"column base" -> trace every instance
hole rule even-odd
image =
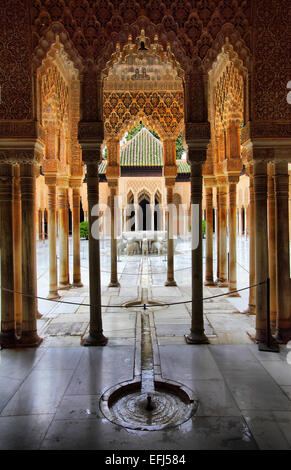
[[[74,287],[78,288],[83,287],[83,283],[80,281],[74,281],[72,287]]]
[[[168,280],[165,282],[165,286],[177,286],[177,284],[175,280]]]
[[[215,283],[213,279],[212,280],[208,279],[206,279],[205,283],[204,281],[204,286],[208,286],[212,287],[210,286],[215,286]]]
[[[16,332],[13,330],[12,330],[8,332],[1,332],[0,335],[0,344],[1,348],[13,348],[17,347],[17,342]]]
[[[60,297],[60,296],[57,291],[53,292],[49,292],[48,296],[45,298],[48,300],[59,299]]]
[[[88,333],[90,334],[86,337],[82,338],[80,343],[81,345],[86,347],[95,346],[105,346],[108,342],[108,338],[105,337],[102,333],[98,333],[94,334]]]
[[[109,287],[120,287],[120,283],[117,281],[111,281],[108,286]]]
[[[219,279],[216,281],[216,285],[219,287],[228,287],[229,285],[228,281],[224,279]]]
[[[209,341],[203,330],[199,330],[193,331],[195,330],[190,330],[190,334],[184,337],[187,344],[209,344]]]
[[[291,339],[291,328],[277,328],[276,330],[275,337],[276,341],[281,344],[285,344],[289,342]]]
[[[30,347],[38,347],[42,342],[43,340],[44,339],[39,337],[36,331],[32,331],[34,332],[22,332],[21,338],[18,341],[17,347],[21,348]]]
[[[37,319],[41,319],[43,315],[41,314],[40,313],[37,309],[36,317]]]
[[[60,283],[58,287],[58,290],[68,290],[73,286],[69,283]]]
[[[231,288],[228,295],[228,297],[240,297],[240,295],[238,292],[234,292],[237,290],[235,289],[231,290]]]
[[[242,313],[244,313],[252,315],[256,315],[256,310],[255,305],[251,304],[249,304],[248,308]]]

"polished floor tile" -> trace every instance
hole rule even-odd
[[[6,406],[2,411],[1,416],[19,416],[33,414],[44,414],[55,413],[57,407],[62,398],[65,391],[72,377],[72,370],[41,369],[32,371]]]
[[[35,450],[39,449],[54,415],[46,414],[41,414],[39,415],[4,417],[0,417],[0,450]]]
[[[69,395],[97,394],[101,393],[108,388],[120,382],[133,379],[134,348],[122,347],[116,346],[112,347],[108,346],[104,348],[85,348],[82,358],[74,374],[71,382],[66,393]]]

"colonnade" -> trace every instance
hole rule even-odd
[[[16,159],[9,162],[9,151],[7,151],[7,163],[0,163],[0,229],[1,251],[1,324],[0,343],[2,347],[27,347],[38,346],[42,340],[38,335],[36,321],[37,317],[36,284],[36,237],[35,214],[35,162],[33,152],[29,155],[28,162],[18,164]],[[19,292],[25,292],[23,296]]]
[[[48,230],[49,252],[49,288],[48,299],[55,299],[59,298],[58,290],[69,289],[71,286],[76,287],[82,287],[80,263],[80,191],[81,181],[73,179],[69,182],[66,178],[45,174],[45,181],[48,187]],[[69,183],[72,188],[73,211],[73,216],[72,220],[73,224],[72,230],[73,236],[73,280],[72,284],[70,283],[69,262],[69,231],[68,208],[68,193]],[[57,210],[58,208],[59,220],[59,272],[58,272],[57,249]]]
[[[268,153],[256,150],[253,159],[246,162],[246,171],[249,178],[249,286],[259,285],[249,289],[249,306],[245,313],[256,314],[256,341],[266,341],[267,286],[265,280],[270,278],[270,303],[271,325],[276,335],[277,340],[284,342],[291,338],[290,255],[289,232],[289,195],[288,150],[275,150]],[[230,296],[239,295],[234,292],[237,288],[236,261],[236,236],[237,232],[236,201],[236,187],[239,177],[230,175],[226,178],[216,178],[217,204],[217,223],[216,227],[217,247],[217,278],[216,285],[224,287],[228,286]],[[213,268],[213,189],[215,182],[210,184],[205,177],[206,187],[206,266],[205,285],[214,285]],[[227,231],[229,236],[228,249],[228,264],[227,261]]]

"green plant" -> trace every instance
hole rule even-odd
[[[80,223],[80,236],[81,238],[85,238],[88,239],[88,221],[84,221]]]
[[[204,239],[206,232],[206,221],[204,220],[202,220],[202,233]]]

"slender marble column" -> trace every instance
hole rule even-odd
[[[69,280],[68,259],[69,254],[68,251],[68,199],[67,188],[63,187],[59,187],[58,190],[59,221],[59,289],[68,289],[70,286]]]
[[[155,210],[155,206],[156,205],[152,204],[150,206],[150,212],[151,216],[150,214],[151,220],[151,231],[154,231],[154,218]]]
[[[87,165],[87,188],[88,206],[89,228],[89,280],[90,312],[90,324],[89,335],[81,340],[81,344],[84,346],[106,346],[108,339],[103,335],[101,301],[101,281],[100,270],[99,223],[98,217],[99,191],[98,166],[98,162],[96,159],[97,149],[96,152],[88,151],[89,154],[94,161],[86,161],[86,156],[84,159]],[[83,155],[87,153],[83,151]],[[94,154],[91,156],[91,152]]]
[[[110,190],[110,204],[111,226],[111,277],[110,282],[108,287],[119,287],[120,285],[118,280],[117,265],[117,240],[115,230],[115,220],[116,216],[115,209],[115,198],[117,195],[118,181],[109,180],[108,183]]]
[[[16,320],[15,316],[14,289],[14,270],[13,235],[13,166],[9,164],[0,164],[0,233],[1,255],[1,287],[11,290],[11,293],[1,288],[1,323],[0,344],[2,348],[11,347],[15,347],[16,343]]]
[[[216,189],[216,199],[217,203],[216,216],[216,242],[217,252],[216,256],[217,270],[217,278],[216,282],[217,284],[220,278],[220,205],[219,190],[219,186],[217,186]]]
[[[212,187],[206,187],[206,277],[205,286],[214,286],[213,275],[213,192]]]
[[[55,184],[48,184],[48,227],[49,249],[49,293],[47,297],[49,299],[55,299],[59,298],[58,290],[57,275],[57,265],[56,242],[56,206],[57,202],[56,197],[56,188]]]
[[[249,284],[250,286],[254,285],[256,281],[255,270],[255,216],[254,193],[254,183],[253,168],[253,164],[248,164],[247,169],[248,174],[249,178],[249,200],[250,222],[249,245]],[[256,288],[251,288],[249,291],[249,301],[248,310],[244,313],[256,314],[255,300],[256,302]]]
[[[219,273],[218,284],[220,287],[224,287],[228,286],[227,275],[227,188],[226,184],[221,184],[219,187]]]
[[[268,238],[267,215],[267,163],[263,160],[255,160],[253,165],[254,171],[254,193],[255,215],[255,259],[256,283],[265,282],[269,275],[268,268]],[[256,340],[260,342],[266,342],[266,321],[267,299],[267,284],[265,283],[256,288]]]
[[[174,250],[173,227],[173,215],[172,211],[173,205],[173,192],[175,181],[170,180],[171,182],[166,181],[167,201],[167,211],[166,215],[167,219],[167,238],[168,244],[167,267],[167,281],[165,282],[165,286],[177,286],[176,282],[174,278]]]
[[[275,201],[274,186],[273,167],[271,163],[268,166],[268,234],[269,256],[269,266],[270,288],[270,306],[271,324],[274,328],[276,324],[277,310],[277,290],[276,267],[276,230]]]
[[[288,161],[275,161],[274,166],[275,196],[276,218],[276,244],[277,266],[277,312],[276,339],[283,343],[287,343],[291,338],[291,309],[290,286],[290,252],[288,218],[288,192],[289,188]]]
[[[228,176],[229,186],[229,288],[230,296],[239,296],[239,293],[232,292],[237,290],[237,270],[236,261],[237,257],[236,238],[236,187],[239,177],[235,176]]]
[[[21,248],[22,242],[21,205],[21,197],[20,174],[20,169],[19,165],[14,165],[14,177],[13,200],[13,209],[14,231],[13,229],[14,236],[13,240],[14,244],[14,287],[16,292],[14,296],[15,306],[15,313],[17,334],[21,332],[22,314],[22,295],[16,293],[22,291],[22,265],[21,261],[22,257],[22,252]]]
[[[36,347],[42,342],[42,338],[37,335],[37,281],[36,258],[36,234],[35,215],[36,193],[35,164],[20,164],[20,170],[21,192],[22,218],[22,292],[29,295],[23,295],[22,302],[22,331],[19,343],[22,347]]]
[[[197,247],[192,245],[192,316],[190,333],[186,338],[186,342],[190,344],[204,344],[209,342],[204,332],[203,305],[203,276],[202,253],[202,160],[205,152],[194,151],[192,156],[191,148],[189,150],[189,154],[191,166],[191,197],[192,211],[194,204],[198,214],[198,220],[194,220],[193,213],[191,218],[192,244],[193,244],[194,229],[199,230],[198,245]]]
[[[81,281],[80,253],[80,187],[73,187],[73,287],[82,287],[83,285]]]

